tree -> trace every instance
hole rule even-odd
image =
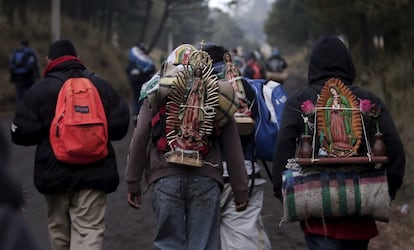
[[[300,46],[306,44],[311,35],[311,31],[316,29],[310,27],[314,24],[310,23],[304,8],[303,1],[299,0],[280,0],[274,2],[268,18],[265,24],[264,30],[267,35],[267,39],[270,44],[284,47],[295,46]]]
[[[124,39],[124,46],[138,41],[145,42],[148,46],[149,51],[158,46],[163,46],[160,42],[168,41],[166,30],[175,34],[180,34],[181,29],[187,29],[187,37],[197,33],[188,32],[188,30],[193,31],[200,27],[200,22],[204,20],[205,12],[208,3],[204,0],[158,0],[134,1],[131,0],[127,1],[119,1],[119,12],[122,13],[117,21],[118,25],[117,30]],[[202,25],[200,30],[204,29]]]
[[[337,0],[278,0],[273,3],[272,10],[266,23],[265,30],[270,42],[276,42],[287,44],[304,45],[308,41],[312,41],[317,37],[323,33],[329,32],[343,35],[346,39],[351,50],[359,61],[366,65],[370,64],[370,60],[376,52],[373,46],[373,38],[379,36],[384,38],[385,48],[386,53],[394,54],[402,52],[402,50],[413,46],[406,46],[413,43],[414,32],[410,25],[414,22],[412,16],[414,2],[406,0],[351,0],[347,1]]]
[[[246,47],[246,39],[243,31],[241,28],[228,14],[215,9],[213,17],[209,20],[209,24],[206,36],[210,38],[210,40],[225,47],[229,49],[233,49],[239,46]]]
[[[60,20],[61,5],[61,1],[59,0],[51,0],[51,41],[53,42],[59,39],[60,37]]]
[[[3,14],[7,15],[7,19],[8,23],[12,26],[14,25],[14,17],[17,12],[18,19],[22,21],[21,22],[23,25],[28,23],[27,22],[27,16],[26,11],[29,0],[3,0],[2,3]]]

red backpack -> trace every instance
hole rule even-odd
[[[87,164],[97,161],[106,157],[108,153],[107,144],[108,146],[108,126],[105,111],[99,93],[94,85],[88,77],[72,77],[66,80],[60,90],[58,95],[55,114],[50,127],[50,140],[51,146],[55,155],[58,160],[71,164]]]

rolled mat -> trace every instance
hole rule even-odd
[[[365,169],[363,170],[356,169],[352,170],[342,170],[330,171],[324,170],[304,173],[304,172],[293,170],[286,170],[283,174],[283,182],[282,187],[284,216],[283,220],[288,221],[297,221],[304,220],[311,217],[322,218],[327,218],[358,215],[363,216],[369,216],[378,221],[388,221],[389,217],[390,202],[386,173],[385,169]]]

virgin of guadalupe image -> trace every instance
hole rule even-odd
[[[330,79],[322,90],[320,99],[318,101],[317,107],[322,107],[321,111],[318,112],[318,132],[322,149],[328,153],[332,157],[339,157],[352,156],[357,154],[357,149],[360,143],[361,136],[359,131],[361,126],[359,117],[358,104],[355,97],[345,85],[339,79]]]
[[[232,85],[236,92],[240,92],[240,93],[244,94],[243,86],[240,80],[236,78],[240,77],[240,73],[238,69],[235,65],[232,60],[231,55],[228,51],[224,54],[225,72],[225,77]]]
[[[193,73],[193,77],[190,80],[188,84],[188,93],[185,98],[186,99],[185,105],[183,105],[180,111],[179,118],[181,122],[179,137],[177,141],[178,146],[183,149],[195,149],[199,146],[202,146],[202,136],[200,133],[200,125],[204,120],[203,105],[204,107],[205,90],[206,86],[204,86],[202,79],[202,72],[201,68],[196,68]]]
[[[216,110],[219,105],[219,90],[217,77],[211,73],[213,71],[211,59],[205,51],[194,51],[188,58],[189,63],[185,66],[183,70],[178,72],[168,93],[168,100],[166,106],[166,136],[167,142],[171,150],[165,153],[168,162],[182,164],[190,166],[202,167],[204,163],[203,158],[208,151],[209,143],[209,137],[212,133],[215,127],[215,122]]]
[[[241,74],[239,70],[233,62],[231,56],[230,52],[226,52],[223,57],[225,65],[224,71],[225,78],[232,86],[236,94],[238,102],[239,107],[237,111],[236,116],[248,116],[250,115],[250,111],[248,106],[244,88],[241,79]]]

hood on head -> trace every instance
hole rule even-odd
[[[316,42],[311,53],[308,71],[308,80],[310,85],[314,84],[323,85],[329,78],[339,78],[347,85],[351,85],[355,78],[355,71],[352,59],[344,43],[340,39],[335,36],[330,34],[327,34],[320,37]]]

